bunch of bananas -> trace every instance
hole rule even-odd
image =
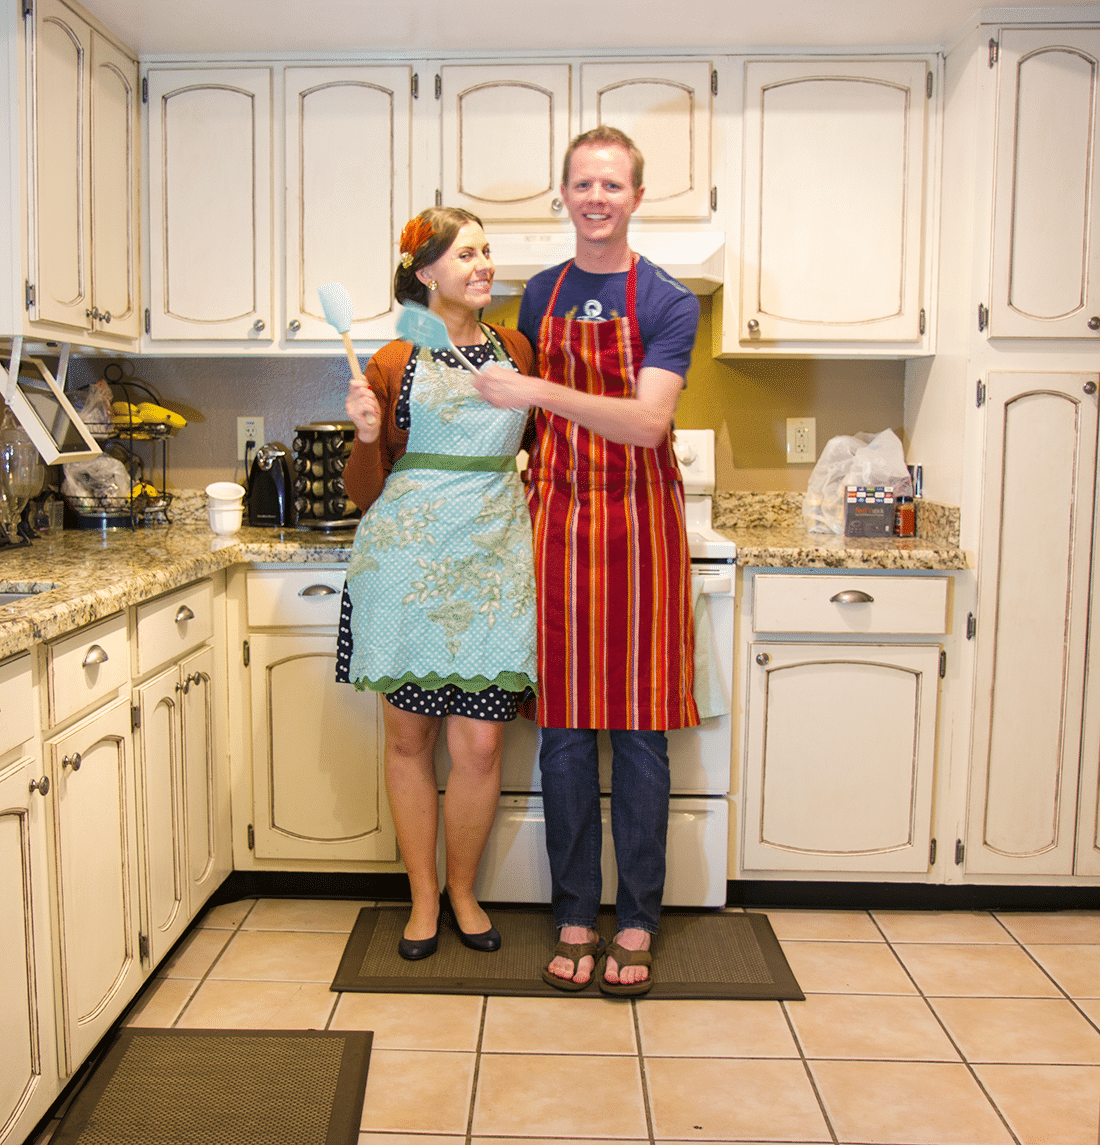
[[[179,414],[162,406],[149,402],[133,404],[127,401],[122,400],[112,402],[112,420],[117,425],[149,423],[150,424],[164,424],[177,429],[186,426],[187,420]]]

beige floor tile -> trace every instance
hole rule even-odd
[[[960,1063],[812,1061],[809,1065],[840,1143],[857,1142],[873,1145],[1010,1145],[1011,1137],[965,1065]]]
[[[312,981],[330,983],[336,972],[346,941],[346,935],[322,932],[312,933],[301,932],[251,931],[242,930],[235,933],[221,958],[211,971],[211,978],[247,980]]]
[[[631,1145],[631,1139],[613,1138],[594,1139],[573,1136],[569,1138],[569,1145]],[[515,1139],[506,1137],[473,1137],[472,1141],[480,1145],[515,1145]],[[561,1145],[561,1139],[546,1137],[524,1137],[521,1145]],[[648,1138],[637,1139],[637,1145],[648,1145]]]
[[[1029,946],[1029,951],[1072,998],[1100,998],[1100,945],[1036,945]]]
[[[232,932],[226,930],[197,928],[186,938],[169,959],[162,963],[157,976],[164,977],[200,979],[206,975],[232,937]]]
[[[465,1051],[476,1052],[484,1002],[484,998],[476,996],[390,993],[343,993],[340,998],[330,1025],[331,1029],[371,1030],[374,1034],[373,1046],[379,1048]]]
[[[394,1133],[361,1132],[358,1137],[358,1145],[465,1145],[465,1137],[456,1135],[447,1136],[441,1135]]]
[[[1025,951],[1015,946],[962,944],[911,944],[895,943],[893,947],[923,992],[929,996],[1058,997],[1058,990]]]
[[[884,938],[866,911],[845,911],[785,910],[763,910],[779,940],[806,940],[872,942],[882,942]]]
[[[1100,1028],[1100,998],[1085,998],[1076,1000],[1077,1005],[1092,1022],[1095,1027]]]
[[[978,943],[1014,944],[1013,936],[989,912],[945,911],[874,911],[873,917],[891,942]]]
[[[648,1057],[678,1056],[695,1057],[756,1057],[765,1058],[796,1057],[798,1052],[779,1003],[774,1001],[709,1001],[695,1000],[673,1001],[648,1000],[636,1009],[643,1053]],[[804,1003],[791,1003],[800,1008]]]
[[[632,1056],[491,1054],[481,1057],[471,1133],[476,1137],[489,1136],[627,1138],[636,1139],[648,1137],[643,1106],[639,1060]]]
[[[337,998],[323,983],[268,981],[227,981],[210,979],[200,986],[177,1024],[178,1028],[243,1029],[324,1029]]]
[[[958,1062],[959,1056],[925,1001],[918,996],[809,994],[804,1003],[789,1003],[787,1009],[806,1056],[810,1058],[867,1059]]]
[[[653,1119],[655,1140],[775,1140],[808,1141],[829,1140],[827,1128],[802,1061],[789,1060],[655,1058],[645,1062]]]
[[[491,997],[487,999],[482,1051],[492,1053],[528,1053],[637,1054],[632,1008],[594,993],[591,997],[532,998],[512,997]]]
[[[1100,944],[1100,911],[1061,911],[1046,913],[1026,913],[998,912],[997,917],[1012,934],[1025,944],[1044,943]]]
[[[916,994],[915,987],[885,942],[878,944],[852,942],[784,941],[783,951],[800,986],[805,993],[839,993]]]
[[[377,1051],[372,1050],[361,1124],[363,1130],[399,1133],[465,1134],[468,1123],[476,1055],[465,1053],[382,1049]]]
[[[969,1062],[1100,1065],[1100,1035],[1069,1001],[1062,999],[981,998],[935,998],[932,1003]]]
[[[200,982],[196,979],[174,978],[155,978],[147,985],[140,1001],[125,1022],[125,1026],[165,1028],[171,1027]]]
[[[202,918],[198,924],[200,928],[231,929],[236,929],[256,903],[256,899],[244,899],[219,905],[210,909]]]
[[[243,929],[249,930],[328,931],[349,935],[361,908],[370,904],[364,901],[332,900],[260,899],[243,922]]]
[[[981,1065],[975,1068],[979,1078],[1023,1145],[1095,1145],[1100,1139],[1100,1068],[1080,1066]]]

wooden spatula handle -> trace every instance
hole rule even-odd
[[[363,380],[364,377],[355,351],[349,333],[343,331],[342,336],[352,376],[358,380]]]

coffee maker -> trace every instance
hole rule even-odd
[[[258,448],[250,471],[247,494],[248,498],[248,519],[251,526],[292,527],[295,523],[295,513],[287,448],[279,443],[268,443]]]

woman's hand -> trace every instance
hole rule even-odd
[[[381,409],[376,396],[367,382],[352,377],[349,384],[349,390],[345,403],[345,407],[349,418],[355,425],[358,439],[368,444],[374,443],[379,438],[381,427]]]
[[[481,368],[478,374],[470,376],[472,383],[484,400],[499,408],[511,408],[525,410],[536,403],[534,397],[538,381],[521,374],[510,368],[503,367],[495,363],[489,363]]]

